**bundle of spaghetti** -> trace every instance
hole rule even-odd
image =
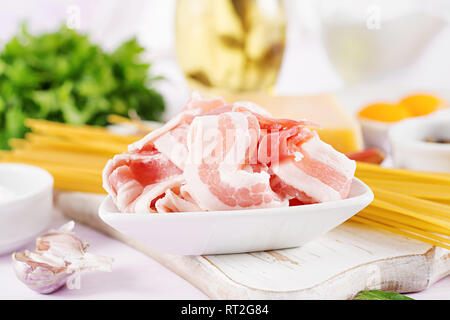
[[[365,178],[364,176],[363,181],[367,184],[372,188],[380,188],[402,194],[413,196],[424,199],[439,201],[442,200],[450,200],[450,185],[447,186],[445,185],[424,183],[419,181],[415,182],[393,180],[389,180],[381,178]]]
[[[123,124],[128,125],[130,125],[134,127],[140,131],[146,133],[150,132],[152,128],[147,125],[140,120],[134,120],[121,116],[113,114],[109,115],[108,115],[107,119],[109,123],[123,125]]]
[[[369,185],[374,193],[374,201],[366,208],[355,216],[351,220],[387,230],[405,236],[448,249],[450,249],[450,174],[442,173],[424,172],[401,169],[391,169],[372,164],[358,162],[356,176]]]
[[[409,182],[409,181],[413,181],[427,183],[439,183],[443,185],[450,186],[450,173],[442,173],[419,171],[403,169],[397,169],[385,168],[378,165],[367,163],[362,162],[358,162],[357,166],[356,175],[361,177],[379,179],[384,179]]]
[[[136,140],[140,139],[141,135],[119,135],[109,132],[106,128],[86,125],[80,126],[71,125],[62,123],[35,119],[26,119],[24,124],[34,132],[50,136],[66,138],[70,140],[83,138],[94,139],[97,141],[102,141],[112,143],[130,144]]]
[[[55,188],[67,191],[77,191],[97,193],[105,193],[102,187],[102,171],[107,161],[116,154],[126,152],[128,145],[141,138],[143,134],[125,135],[119,135],[111,133],[105,128],[89,126],[77,126],[42,120],[26,119],[25,124],[32,130],[22,139],[10,139],[11,151],[0,151],[0,161],[22,163],[38,166],[48,171],[53,175],[55,182]]]
[[[110,119],[112,123],[132,125],[138,130],[138,134],[125,136],[113,134],[104,128],[88,126],[76,126],[41,120],[26,119],[26,124],[32,130],[22,139],[10,139],[11,151],[0,151],[0,161],[25,163],[39,166],[51,173],[55,180],[55,188],[68,191],[76,191],[96,193],[105,193],[102,187],[102,170],[108,160],[118,153],[126,152],[128,144],[139,139],[151,129],[143,127],[143,123],[111,115]],[[430,244],[450,249],[450,174],[386,168],[373,164],[358,162],[356,176],[369,185],[374,192],[375,198],[370,205],[350,220],[383,229]]]

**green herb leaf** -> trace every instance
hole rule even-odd
[[[387,292],[376,290],[371,290],[369,291],[362,291],[353,299],[356,300],[415,300],[411,298],[401,294],[392,292]]]
[[[6,44],[0,54],[0,149],[8,147],[7,139],[14,137],[18,138],[23,137],[27,129],[23,126],[23,120],[27,118],[45,119],[73,124],[106,125],[108,113],[128,116],[129,110],[134,109],[140,117],[146,120],[159,120],[165,108],[164,99],[151,85],[161,78],[151,74],[151,65],[141,60],[140,54],[144,51],[135,38],[125,42],[112,53],[106,53],[98,46],[92,43],[86,35],[80,34],[63,26],[56,32],[37,35],[29,34],[24,23],[20,32]]]

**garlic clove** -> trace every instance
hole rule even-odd
[[[52,266],[37,262],[29,258],[25,251],[25,253],[14,253],[12,257],[13,259],[13,268],[18,279],[28,286],[31,289],[40,293],[45,294],[54,292],[64,285],[69,275],[65,270],[65,268],[56,268]]]
[[[12,254],[13,268],[18,278],[30,288],[40,293],[51,293],[59,289],[65,284],[70,288],[79,288],[80,275],[81,271],[85,270],[112,271],[111,267],[113,259],[109,257],[87,253],[88,244],[77,237],[73,231],[75,222],[71,221],[57,230],[51,230],[45,234],[36,239],[36,251],[28,251]]]

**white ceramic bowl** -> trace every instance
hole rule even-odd
[[[2,163],[0,166],[0,186],[2,194],[0,197],[0,254],[7,253],[19,248],[30,241],[48,227],[50,221],[53,203],[52,199],[53,177],[46,171],[37,167],[22,164]]]
[[[99,215],[108,224],[120,232],[131,237],[156,250],[167,253],[185,255],[222,254],[279,249],[300,246],[326,233],[354,215],[368,205],[373,199],[373,193],[367,186],[354,177],[349,198],[342,200],[317,204],[280,208],[206,212],[166,213],[162,214],[127,214],[119,212],[109,196],[104,200],[99,209]]]
[[[377,148],[383,151],[388,154],[390,153],[390,145],[388,139],[388,134],[389,130],[393,123],[371,120],[358,117],[358,120],[361,126],[364,144],[365,148]]]
[[[450,140],[450,110],[446,109],[427,116],[408,119],[400,122],[391,127],[389,131],[389,140],[391,145],[392,157],[394,166],[397,167],[423,171],[450,172],[450,144],[426,142],[426,138],[437,138]]]

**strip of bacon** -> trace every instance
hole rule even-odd
[[[152,132],[139,141],[129,146],[129,154],[118,155],[107,164],[104,171],[104,186],[121,212],[161,212],[231,210],[296,205],[337,200],[347,197],[355,170],[355,163],[320,140],[315,132],[307,127],[316,125],[306,120],[276,119],[258,105],[247,102],[239,102],[229,105],[222,98],[206,100],[195,92],[182,112],[159,129]]]
[[[222,98],[204,99],[199,93],[194,91],[191,95],[190,99],[184,108],[183,111],[194,110],[200,110],[200,113],[203,114],[210,112],[216,109],[226,105],[226,101]]]
[[[119,210],[123,212],[133,212],[133,210],[139,210],[139,212],[152,212],[151,203],[153,199],[161,194],[155,191],[149,192],[149,190],[162,183],[167,183],[166,181],[181,176],[182,171],[160,152],[156,151],[148,152],[116,155],[112,160],[109,160],[103,172],[103,186],[112,197]]]
[[[213,116],[196,117],[189,130],[188,143],[189,154],[184,171],[184,176],[186,180],[186,188],[201,208],[208,211],[217,210],[227,210],[287,206],[288,202],[284,202],[270,189],[270,175],[265,171],[253,172],[250,165],[246,162],[256,153],[259,136],[259,125],[254,115],[237,112],[231,112]]]
[[[302,193],[299,199],[301,202],[305,195],[311,199],[309,202],[323,202],[337,200],[347,198],[356,167],[356,163],[334,149],[329,145],[320,140],[315,132],[314,136],[297,147],[297,151],[291,157],[281,160],[279,164],[270,166],[270,168],[277,177],[285,184]]]
[[[200,207],[195,203],[191,197],[187,197],[179,192],[180,188],[175,188],[172,190],[167,190],[162,198],[156,201],[155,207],[157,212],[161,213],[168,212],[195,212],[202,211]]]
[[[289,128],[295,126],[301,126],[320,127],[314,123],[307,120],[297,120],[277,118],[272,118],[269,114],[269,116],[265,113],[261,113],[255,110],[254,106],[251,110],[248,106],[236,105],[233,109],[234,112],[248,112],[254,115],[257,119],[259,123],[261,129],[270,130],[280,130],[284,128]]]
[[[184,162],[187,157],[186,137],[189,126],[195,117],[213,112],[225,112],[232,108],[226,105],[225,101],[221,98],[211,99],[210,100],[202,98],[200,94],[194,92],[191,98],[181,113],[169,121],[162,127],[149,133],[145,137],[129,146],[129,152],[140,152],[146,149],[156,148],[176,165],[179,169],[184,169]]]

